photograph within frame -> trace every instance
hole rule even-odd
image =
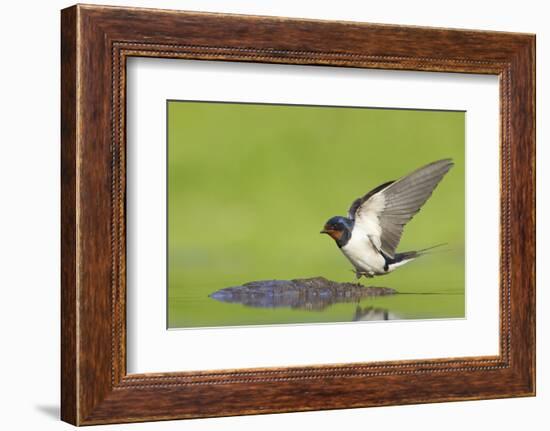
[[[499,78],[486,75],[408,71],[380,71],[361,69],[219,62],[143,58],[128,58],[127,99],[128,145],[133,149],[126,154],[128,183],[127,215],[128,373],[236,369],[258,367],[276,367],[471,356],[499,355],[499,255],[487,252],[499,248],[499,227],[492,222],[499,216],[499,129]],[[368,107],[462,111],[467,112],[466,131],[466,233],[467,290],[465,318],[391,320],[385,321],[316,323],[178,328],[167,328],[167,252],[167,144],[167,100],[233,102],[348,107]],[[315,235],[329,246],[351,281],[355,280],[349,263],[329,237],[320,235],[318,226]],[[348,199],[331,214],[344,214],[352,202]],[[369,343],[349,343],[350,339],[368,339]],[[304,349],[291,346],[309,346]]]
[[[465,111],[255,103],[167,100],[167,325],[169,329],[181,328],[323,323],[418,319],[448,319],[465,318]],[[384,260],[379,274],[366,274],[357,284],[354,266],[344,258],[346,246],[334,236],[335,244],[318,234],[333,214],[345,216],[352,201],[389,180],[405,181],[408,174],[433,162],[451,158],[451,165],[435,180],[412,178],[403,195],[405,201],[418,200],[417,191],[424,183],[429,189],[417,204],[420,214],[413,211],[405,221],[402,240],[392,257],[380,250]]]

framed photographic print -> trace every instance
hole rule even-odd
[[[535,394],[535,236],[534,35],[81,5],[62,10],[62,420],[80,425],[526,396]]]
[[[168,257],[168,329],[268,324],[344,322],[386,319],[463,318],[465,314],[464,279],[465,175],[465,112],[398,109],[229,103],[169,100],[167,105],[168,167]],[[392,194],[392,210],[389,205],[380,219],[397,226],[374,226],[369,232],[369,215],[375,202],[368,199],[348,216],[329,219],[330,211],[346,210],[352,193],[366,195],[367,180],[383,182],[389,171],[402,171],[435,158],[450,157],[430,163],[382,190]],[[399,237],[407,220],[411,219],[451,167],[455,168],[438,193],[447,193],[447,198],[434,196],[431,202],[440,202],[440,209],[424,217],[426,225],[415,230],[418,236],[407,235],[412,246],[423,242],[427,248],[397,252],[393,244],[381,244]],[[321,228],[335,240],[335,244],[351,262],[349,269],[334,248],[318,235]],[[449,241],[448,250],[436,252],[438,242]],[[396,271],[400,267],[420,259],[409,271]],[[354,282],[363,276],[369,283]],[[377,251],[369,259],[370,246]],[[431,255],[423,264],[419,257]],[[389,275],[379,281],[374,276]],[[380,146],[392,142],[386,149]]]

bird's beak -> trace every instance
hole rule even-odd
[[[324,229],[320,231],[320,234],[326,234],[330,233],[326,230]]]

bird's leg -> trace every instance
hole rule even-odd
[[[370,278],[374,277],[369,273],[364,271],[355,270],[356,279],[360,279],[362,277],[360,276],[365,276],[366,278]]]

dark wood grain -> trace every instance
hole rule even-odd
[[[62,257],[61,276],[62,287],[61,292],[61,361],[62,365],[61,376],[61,417],[72,424],[78,422],[77,369],[77,328],[76,265],[76,113],[76,63],[77,59],[76,44],[76,8],[67,9],[62,15],[61,26],[61,253]]]
[[[78,425],[198,417],[328,409],[533,395],[535,390],[535,212],[534,74],[535,40],[534,35],[229,15],[93,6],[75,6],[62,11],[62,420]],[[494,74],[500,76],[501,134],[501,210],[500,355],[493,357],[442,358],[429,360],[298,367],[127,375],[126,366],[125,153],[126,58],[137,56],[370,68]]]

